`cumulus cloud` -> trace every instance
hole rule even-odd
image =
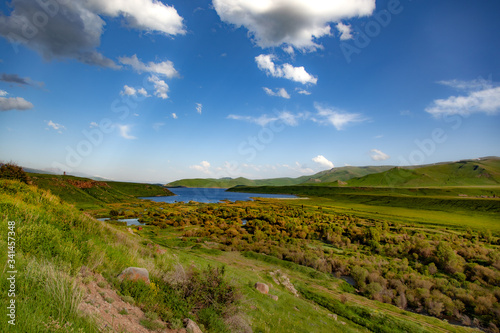
[[[38,52],[47,60],[65,58],[72,58],[86,64],[115,68],[119,67],[115,62],[97,51],[101,41],[105,23],[101,16],[116,17],[122,16],[129,26],[137,29],[171,35],[185,34],[181,18],[173,7],[165,5],[161,1],[151,0],[108,0],[104,1],[96,0],[75,0],[57,1],[54,6],[44,5],[44,12],[38,1],[26,0],[11,0],[12,11],[7,15],[0,13],[0,35],[10,41],[13,45],[22,44]],[[36,26],[33,22],[33,18],[46,11],[48,18]]]
[[[119,57],[119,61],[121,64],[130,66],[139,73],[146,72],[164,76],[168,78],[178,77],[180,75],[175,68],[173,62],[169,61],[169,60],[157,63],[151,61],[147,63],[142,62],[135,54],[130,57]]]
[[[332,108],[327,108],[320,105],[316,103],[315,106],[317,113],[312,119],[314,121],[318,123],[323,124],[333,125],[337,130],[341,130],[351,123],[362,122],[368,120],[361,115],[356,113],[349,113]]]
[[[265,72],[272,77],[283,78],[304,84],[310,83],[315,85],[317,82],[317,78],[308,73],[303,66],[299,67],[295,67],[290,64],[286,63],[282,65],[276,65],[274,61],[276,57],[270,54],[268,55],[261,54],[255,58],[258,68]]]
[[[0,97],[5,96],[8,94],[6,91],[0,90]]]
[[[131,127],[131,125],[117,125],[118,127],[120,136],[126,139],[131,140],[136,139],[136,137],[131,135],[130,133]]]
[[[370,152],[370,156],[372,160],[377,161],[382,161],[386,160],[390,158],[390,156],[377,149],[372,149]]]
[[[178,119],[178,117],[176,113],[172,113],[171,115],[173,119]]]
[[[32,103],[25,100],[24,98],[20,97],[9,97],[11,98],[4,97],[0,97],[0,111],[20,110],[21,111],[31,109],[34,107]],[[7,95],[7,92],[0,90],[0,96],[4,96]]]
[[[143,96],[145,97],[149,97],[148,93],[147,92],[144,88],[136,89],[127,85],[124,85],[124,87],[122,91],[120,93],[123,97],[123,95],[132,96],[137,96],[138,94]]]
[[[328,169],[334,168],[334,164],[323,156],[324,155],[319,155],[311,159],[316,163],[317,163],[323,167],[330,168]]]
[[[273,122],[280,121],[289,126],[297,126],[300,119],[306,119],[306,113],[293,114],[287,111],[283,111],[274,116],[269,116],[265,114],[258,117],[247,116],[235,115],[232,114],[227,117],[228,119],[237,120],[241,120],[245,121],[259,125],[263,127],[268,125],[268,124]]]
[[[168,84],[164,81],[159,79],[157,76],[153,75],[148,78],[148,81],[153,83],[155,91],[154,94],[156,96],[163,99],[168,99],[168,94],[169,88]]]
[[[34,81],[28,77],[25,78],[21,77],[17,74],[10,74],[2,73],[0,80],[1,81],[9,83],[13,83],[19,85],[26,85],[42,87],[45,84],[42,82],[38,82]]]
[[[193,165],[188,168],[202,172],[206,174],[210,174],[211,173],[210,168],[211,166],[209,162],[207,161],[203,161],[198,165]]]
[[[263,1],[247,0],[213,0],[214,7],[222,21],[232,24],[238,27],[243,26],[248,29],[250,34],[257,45],[263,48],[279,46],[283,44],[289,44],[298,49],[316,50],[320,46],[314,41],[322,36],[331,36],[331,28],[329,23],[355,17],[371,15],[375,8],[375,0],[338,0],[334,1],[314,0],[267,0]]]
[[[457,90],[464,91],[464,95],[455,96],[451,96],[445,99],[440,99],[434,100],[430,106],[424,110],[435,117],[447,115],[469,115],[475,113],[484,113],[490,115],[495,115],[500,113],[500,87],[496,87],[490,82],[483,80],[464,81],[456,80],[450,81],[442,81],[438,83],[449,86]]]
[[[183,18],[178,13],[174,7],[165,4],[160,1],[152,0],[108,0],[104,1],[100,0],[87,0],[83,2],[93,11],[111,17],[117,17],[122,16],[130,27],[151,32],[157,32],[169,35],[182,35],[186,33],[183,23]]]
[[[272,96],[281,97],[286,99],[290,99],[290,95],[288,93],[285,88],[279,88],[274,91],[272,89],[265,87],[263,87],[263,88],[267,95]]]
[[[62,134],[62,130],[67,128],[64,127],[66,126],[53,122],[52,120],[46,121],[47,125],[47,126],[57,131],[58,133]]]
[[[338,23],[337,23],[336,27],[340,34],[340,40],[348,40],[353,38],[351,27],[350,25],[342,24],[344,23],[340,22]]]
[[[91,128],[98,127],[99,125],[95,122],[91,122],[89,126]]]
[[[305,95],[311,95],[311,92],[308,91],[303,89],[298,88],[294,89],[300,94]]]
[[[196,103],[196,109],[197,113],[201,114],[202,113],[202,109],[203,105],[200,103]]]

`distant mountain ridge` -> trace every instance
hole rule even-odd
[[[401,186],[405,187],[438,186],[500,185],[500,157],[489,156],[483,158],[463,160],[452,162],[443,162],[424,165],[395,167],[397,166],[346,166],[323,171],[310,176],[303,176],[296,178],[277,178],[252,180],[243,177],[235,178],[223,178],[219,179],[209,178],[184,179],[172,182],[165,186],[176,186],[210,188],[228,188],[238,186],[279,186],[302,185],[335,186],[372,186],[395,187]]]

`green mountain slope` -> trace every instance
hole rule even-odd
[[[384,172],[372,174],[357,178],[350,179],[347,183],[348,186],[377,186],[400,187],[444,186],[475,186],[500,185],[500,159],[495,157],[489,157],[476,160],[466,160],[455,162],[417,167],[411,169],[403,167],[392,168]]]
[[[312,176],[308,177],[304,183],[329,183],[338,181],[345,182],[353,178],[360,177],[371,174],[383,172],[393,168],[393,166],[369,166],[363,167],[347,166],[332,169],[320,172]]]
[[[285,177],[281,178],[261,179],[253,180],[242,177],[236,178],[225,178],[217,179],[211,178],[205,179],[201,178],[191,179],[183,179],[169,183],[167,186],[171,186],[200,187],[200,188],[211,187],[228,188],[236,186],[287,186],[303,184],[319,184],[328,183],[336,181],[340,181],[344,182],[352,178],[364,176],[369,174],[382,172],[390,169],[392,166],[378,166],[356,167],[348,166],[346,167],[334,168],[330,170],[326,170],[310,176],[303,176],[296,178],[291,178]]]
[[[83,207],[93,205],[101,205],[105,203],[120,202],[129,201],[137,197],[158,196],[169,196],[174,194],[162,186],[149,184],[104,181],[96,181],[92,179],[70,176],[43,174],[29,174],[32,183],[40,188],[48,190],[62,199],[68,202],[77,204],[79,207]]]
[[[279,178],[255,180],[248,179],[243,177],[235,178],[224,178],[218,179],[210,178],[202,179],[204,178],[189,179],[185,179],[172,182],[166,185],[171,187],[180,186],[188,187],[209,188],[228,188],[238,186],[276,186],[297,185],[305,181],[309,177],[305,176],[304,177],[294,178]]]

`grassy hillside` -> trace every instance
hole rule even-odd
[[[309,177],[304,183],[330,183],[340,181],[345,182],[353,178],[360,177],[370,174],[384,172],[394,167],[391,166],[369,166],[363,167],[347,166],[345,167],[334,168],[330,170],[323,171]]]
[[[242,177],[237,178],[224,178],[218,179],[210,178],[202,179],[204,178],[189,179],[185,179],[172,182],[166,185],[169,186],[180,186],[198,188],[228,188],[236,186],[272,186],[295,185],[299,184],[305,181],[308,177],[290,178],[280,178],[256,180],[253,180]]]
[[[374,186],[397,187],[446,186],[475,186],[500,185],[500,157],[487,157],[476,160],[467,160],[456,162],[450,162],[427,165],[398,167],[390,166],[370,166],[360,167],[350,166],[335,168],[317,173],[311,176],[304,176],[296,178],[280,178],[253,180],[241,177],[240,178],[204,179],[203,178],[178,180],[168,184],[170,186],[201,187],[199,188],[210,187],[229,188],[237,186],[287,186],[300,185],[339,186]]]
[[[450,163],[417,167],[410,169],[403,167],[392,168],[384,172],[367,175],[363,177],[354,178],[347,181],[347,186],[376,186],[399,187],[444,186],[475,186],[500,185],[500,158],[487,158],[479,160],[468,160]]]
[[[108,203],[129,201],[138,197],[159,196],[169,196],[174,194],[162,186],[148,184],[104,181],[97,181],[85,178],[70,176],[39,174],[29,174],[32,183],[40,188],[45,189],[67,201],[75,204],[79,207],[88,207]]]

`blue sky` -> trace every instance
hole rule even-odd
[[[287,176],[295,177],[345,165],[396,165],[423,164],[500,154],[500,20],[500,2],[491,0],[398,1],[242,0],[184,1],[120,0],[48,0],[44,2],[14,0],[0,5],[0,159],[39,169],[55,169],[118,180],[167,182],[182,178],[207,177],[234,177],[265,178]]]

